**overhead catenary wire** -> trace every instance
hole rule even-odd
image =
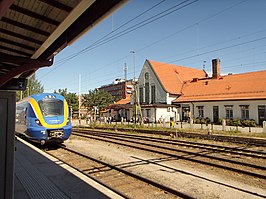
[[[92,47],[104,39],[108,36],[117,31],[131,22],[137,19],[148,12],[155,8],[167,0],[163,0],[158,3],[154,5],[138,15],[129,20],[114,30],[113,30],[102,37],[94,42],[92,44],[85,48],[77,52],[58,61],[57,62],[55,65],[59,66],[57,67],[55,66],[54,68],[40,78],[47,76],[50,72],[51,72],[58,68],[68,61],[74,58],[83,53],[87,49]]]
[[[243,45],[259,41],[264,40],[266,39],[266,37],[262,37],[260,38],[259,38],[248,41],[236,44],[235,44],[221,48],[218,48],[210,51],[206,51],[200,54],[204,55],[202,54],[208,54],[214,52],[223,50],[235,47],[242,45]],[[196,54],[186,57],[178,59],[179,60],[174,60],[166,62],[163,63],[168,64],[172,64],[178,62],[182,60],[182,61],[184,60],[191,59],[191,58],[199,56],[200,55],[196,53]],[[102,81],[100,82],[102,82],[106,81],[104,80]],[[228,67],[223,67],[226,68],[230,68]],[[85,84],[85,86],[87,85],[89,84]],[[233,67],[232,65],[231,69]],[[110,75],[109,73],[108,77]],[[96,76],[95,80],[97,78]],[[111,78],[110,78],[111,80],[113,79]],[[116,74],[115,72],[114,74]]]
[[[261,65],[266,63],[266,60],[261,60],[263,61],[249,63],[245,63],[233,65],[229,65],[228,67],[228,65],[221,68],[221,69],[230,68],[235,68],[240,67],[246,65],[253,65],[251,66],[257,65],[255,66]],[[95,84],[101,84],[99,83],[109,82],[113,80],[112,76],[111,78],[108,78],[102,79],[99,81],[94,81]],[[86,85],[86,82],[83,87],[85,87],[89,85],[90,83],[89,81]],[[164,67],[162,66],[170,63],[168,63],[163,63],[162,62],[161,67]],[[110,73],[106,76],[110,77],[112,74],[116,74],[114,73]],[[91,79],[91,81],[95,79],[99,79],[100,78],[96,77],[93,79]],[[188,73],[192,76],[194,75],[190,72],[187,72]],[[137,70],[137,72],[139,72],[142,70]],[[183,72],[182,74],[186,74],[186,72]],[[128,73],[131,74],[133,74],[133,72]],[[50,89],[52,89],[51,87]],[[100,85],[99,86],[100,88]]]
[[[166,39],[172,36],[182,32],[189,28],[190,28],[198,24],[206,21],[235,7],[247,1],[248,0],[245,0],[238,2],[214,14],[199,20],[195,23],[186,27],[183,29],[176,32],[175,33],[168,36],[167,37],[148,45],[149,46],[143,47],[142,49],[136,50],[139,52],[143,50],[148,47],[150,47],[156,43],[157,43]],[[71,56],[71,57],[66,58],[66,60],[63,59],[62,61],[64,61],[60,66],[61,66],[65,63],[71,59],[81,54],[79,52],[83,52],[85,50],[89,49],[89,47],[93,47],[94,44],[96,44],[101,41],[107,36],[111,34],[112,32],[111,32],[98,40],[88,47],[80,51],[77,53],[73,54],[74,57]],[[116,30],[118,30],[122,27],[133,21],[141,16],[145,13],[151,10],[159,5],[165,1],[161,1],[153,6],[127,22],[117,28]],[[45,77],[46,76],[53,71],[59,67],[57,67],[56,66],[47,73],[40,77],[41,78]],[[55,64],[59,64],[61,62],[59,61]],[[180,4],[178,4],[172,7],[173,8]],[[166,10],[170,10],[172,8],[170,8]],[[182,1],[181,5],[183,3]],[[162,13],[166,11],[161,12]],[[101,68],[103,67],[98,67]],[[150,18],[152,18],[151,16]],[[114,32],[116,31],[112,31]]]
[[[211,53],[211,51],[206,51],[208,52],[204,52],[200,54],[197,54],[191,57],[185,57],[185,59],[183,60],[191,59],[191,58],[203,55],[206,53],[209,54],[207,53]],[[169,63],[174,63],[180,60],[181,59],[177,59],[177,60],[170,61]],[[219,49],[220,48],[216,49],[216,50],[220,51],[218,50],[221,50],[221,48]],[[246,1],[242,1],[240,2],[244,2]],[[212,52],[216,52],[218,51],[214,51]],[[223,50],[224,49],[222,49],[222,50]]]
[[[113,31],[95,42],[89,46],[74,54],[73,54],[66,58],[56,63],[60,65],[58,65],[51,70],[46,74],[41,77],[41,78],[47,75],[54,70],[58,68],[68,61],[84,53],[99,47],[107,43],[136,30],[155,21],[164,17],[174,12],[184,8],[200,0],[195,0],[189,3],[178,8],[177,8],[176,7],[181,5],[191,0],[186,0],[166,10],[162,11],[162,12],[151,17],[141,22],[136,25],[134,25],[110,37],[107,37],[107,36],[116,31]],[[156,4],[156,5],[149,9],[147,10],[149,11],[155,7],[156,6],[161,4]],[[128,20],[131,22],[134,20]],[[172,10],[174,8],[176,8],[177,9]],[[168,13],[164,13],[167,12],[168,10]],[[117,30],[120,29],[119,27]],[[137,17],[133,18],[136,19],[136,18]]]
[[[62,60],[63,61],[65,61],[61,64],[60,63],[61,61],[61,60],[56,63],[60,65],[58,66],[62,66],[63,63],[65,63],[71,59],[85,52],[91,47],[100,42],[107,36],[116,31],[112,31],[100,39],[98,40],[88,47],[87,47],[76,53]],[[244,1],[239,2],[215,14],[208,17],[204,18],[197,22],[191,25],[186,27],[186,28],[175,33],[181,32],[190,27],[203,22],[228,10],[234,7],[243,3],[248,0],[244,0]],[[159,5],[165,1],[161,1],[145,11],[140,14],[132,19],[128,21],[116,29],[117,30],[118,30],[122,27],[133,21],[141,16]],[[186,0],[176,5],[171,7],[160,13],[149,18],[149,19],[153,19],[154,17],[164,13],[178,6],[183,4],[189,0]],[[48,75],[51,72],[58,68],[56,66],[46,74],[40,77],[41,78]],[[177,9],[171,11],[170,13],[166,13],[166,15],[170,14],[175,11],[176,11],[181,8],[177,8]],[[147,21],[147,19],[143,21],[139,23],[138,24],[138,25],[142,23]],[[195,0],[195,2],[191,2],[190,4],[184,5],[186,6],[196,2]],[[135,26],[131,26],[130,28],[131,28]],[[157,17],[156,19],[158,19]]]
[[[149,8],[143,12],[136,16],[124,23],[114,30],[113,30],[102,37],[94,42],[92,44],[85,48],[65,58],[61,60],[59,60],[59,63],[64,61],[67,60],[71,59],[85,52],[90,48],[94,46],[99,43],[107,37],[117,31],[131,22],[132,22],[145,14],[155,8],[167,0],[163,0],[158,3],[154,5],[150,8]]]
[[[156,44],[172,37],[189,29],[193,27],[209,20],[229,10],[237,6],[238,6],[243,3],[247,2],[249,0],[243,0],[241,1],[236,3],[216,13],[201,19],[198,21],[185,27],[182,29],[170,34],[165,37],[158,40],[138,50],[139,52]]]
[[[208,54],[214,52],[223,50],[236,47],[238,46],[247,44],[260,41],[266,39],[266,37],[263,37],[259,38],[248,41],[240,43],[227,46],[220,48],[215,49],[208,51],[203,52],[199,54],[196,53],[196,54],[186,57],[178,59],[179,60],[174,60],[166,62],[163,63],[166,64],[171,64],[181,61],[193,58],[194,57],[196,57],[200,55]]]

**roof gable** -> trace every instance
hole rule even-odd
[[[166,91],[167,92],[171,94],[181,94],[181,92],[183,85],[185,81],[191,80],[194,78],[205,78],[206,76],[206,72],[202,70],[192,68],[188,67],[173,65],[175,64],[170,64],[159,62],[148,60],[147,61],[152,69],[156,75],[161,84]]]

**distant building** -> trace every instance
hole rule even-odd
[[[117,101],[121,99],[123,99],[127,98],[128,94],[126,93],[129,92],[131,90],[132,84],[132,80],[130,80],[116,79],[112,84],[104,85],[99,88],[99,90],[103,90],[108,92],[113,96],[115,97]]]
[[[131,117],[132,107],[133,107],[130,101],[130,96],[128,93],[127,96],[125,99],[122,99],[115,103],[109,106],[109,111],[108,115],[105,116],[110,117],[112,117],[114,121],[121,121],[121,117],[122,118],[126,121],[129,121]]]
[[[130,116],[130,109],[132,106],[130,103],[130,99],[131,93],[133,86],[133,80],[129,80],[117,79],[111,84],[105,85],[100,87],[99,90],[104,90],[108,92],[113,96],[115,97],[117,102],[109,106],[109,110],[106,111],[103,115],[106,117],[111,117],[116,121],[120,121],[122,117],[123,118],[129,118]]]

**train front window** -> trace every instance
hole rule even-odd
[[[59,100],[40,100],[38,103],[40,107],[41,111],[44,117],[45,116],[54,116],[63,115],[63,102]]]

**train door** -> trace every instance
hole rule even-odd
[[[258,119],[259,125],[262,125],[263,121],[266,121],[266,106],[264,105],[259,105],[258,108]]]

